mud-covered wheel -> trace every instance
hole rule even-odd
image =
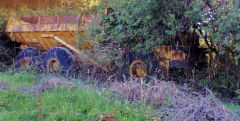
[[[15,63],[16,61],[15,65],[18,69],[18,67],[23,67],[29,65],[37,66],[38,64],[40,54],[41,54],[39,49],[33,48],[29,48],[31,47],[24,49],[18,53],[17,58],[16,56]]]
[[[72,53],[66,48],[62,47],[56,47],[47,51],[45,55],[42,63],[42,67],[46,72],[53,73],[65,73],[69,72],[72,68],[73,66],[73,62],[74,58]]]
[[[146,75],[147,77],[147,67],[145,63],[141,60],[134,60],[130,65],[129,70],[130,76],[133,78],[138,78],[143,77],[143,79]]]

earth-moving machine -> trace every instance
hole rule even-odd
[[[74,67],[74,60],[85,63],[89,63],[100,68],[106,72],[112,71],[112,63],[104,64],[97,62],[98,58],[88,58],[90,57],[82,52],[85,51],[90,51],[95,48],[93,43],[86,41],[81,41],[80,45],[77,49],[78,42],[73,38],[78,34],[85,35],[88,27],[93,25],[92,22],[99,19],[99,16],[95,14],[88,15],[78,15],[56,16],[43,16],[21,17],[20,18],[11,16],[8,21],[6,27],[5,32],[12,41],[16,42],[21,43],[20,49],[23,49],[18,54],[15,60],[17,67],[31,64],[35,65],[40,64],[43,70],[53,73],[60,72],[66,72],[70,70]],[[181,68],[186,66],[188,63],[188,53],[185,51],[175,46],[165,45],[160,45],[153,48],[154,54],[156,59],[160,67],[170,68],[173,67]],[[135,77],[143,77],[147,75],[147,65],[141,59],[137,59],[132,61],[129,65],[129,70],[130,76]],[[41,56],[41,59],[37,58]]]

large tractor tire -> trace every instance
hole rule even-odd
[[[24,49],[18,53],[18,54],[15,60],[15,65],[18,69],[18,67],[23,67],[29,65],[37,66],[39,62],[39,57],[41,54],[40,50],[38,49],[29,47],[29,48]]]
[[[129,68],[129,72],[131,77],[134,78],[143,78],[147,76],[147,65],[141,60],[135,60],[130,64]]]
[[[66,48],[62,47],[56,47],[47,51],[43,58],[42,66],[43,70],[44,70],[49,73],[68,73],[71,69],[72,71],[73,66],[74,58],[73,54]]]

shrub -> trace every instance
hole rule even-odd
[[[111,15],[107,16],[102,15],[102,25],[104,26],[99,27],[96,31],[91,34],[97,37],[93,38],[100,42],[111,42],[116,44],[120,47],[129,49],[129,51],[141,53],[148,54],[152,51],[152,47],[161,44],[174,44],[176,41],[175,36],[180,32],[186,32],[190,31],[194,23],[201,19],[201,15],[199,12],[202,8],[202,2],[197,1],[192,3],[190,2],[186,2],[182,0],[178,1],[172,0],[149,0],[151,1],[141,0],[136,1],[134,0],[115,0],[111,5],[115,11]],[[193,19],[188,19],[191,17]]]
[[[186,38],[190,38],[187,43],[201,43],[202,48],[207,52],[208,60],[208,69],[205,74],[208,75],[208,80],[213,80],[218,83],[213,83],[209,81],[208,86],[216,88],[212,85],[218,84],[217,88],[222,85],[226,86],[225,90],[229,88],[235,90],[239,88],[239,77],[240,79],[239,70],[240,45],[239,8],[240,3],[238,0],[218,1],[213,0],[201,1],[169,0],[115,0],[109,4],[115,11],[108,16],[104,16],[102,10],[101,15],[101,26],[96,29],[90,30],[92,39],[104,44],[108,43],[117,51],[111,51],[111,57],[118,57],[119,53],[122,52],[126,55],[130,53],[134,53],[134,56],[139,57],[137,56],[149,57],[152,52],[152,48],[157,45],[165,44],[169,44],[173,45],[186,40]],[[228,79],[227,82],[222,83],[220,79],[224,77]],[[197,35],[196,39],[191,38],[192,33]],[[129,56],[121,56],[123,60]],[[104,3],[103,6],[107,6]],[[178,36],[182,34],[183,36]]]

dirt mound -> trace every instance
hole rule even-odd
[[[204,95],[195,92],[191,92],[185,88],[181,89],[174,84],[175,83],[169,82],[161,81],[153,86],[143,87],[139,84],[133,81],[125,83],[121,83],[117,82],[118,83],[113,84],[112,91],[118,94],[124,98],[131,100],[137,100],[144,99],[147,103],[155,105],[158,109],[160,108],[162,112],[161,119],[158,120],[167,120],[176,121],[180,120],[189,121],[203,121],[207,120],[216,121],[235,121],[240,120],[239,117],[227,109],[214,95],[211,91],[206,88],[206,94]]]

